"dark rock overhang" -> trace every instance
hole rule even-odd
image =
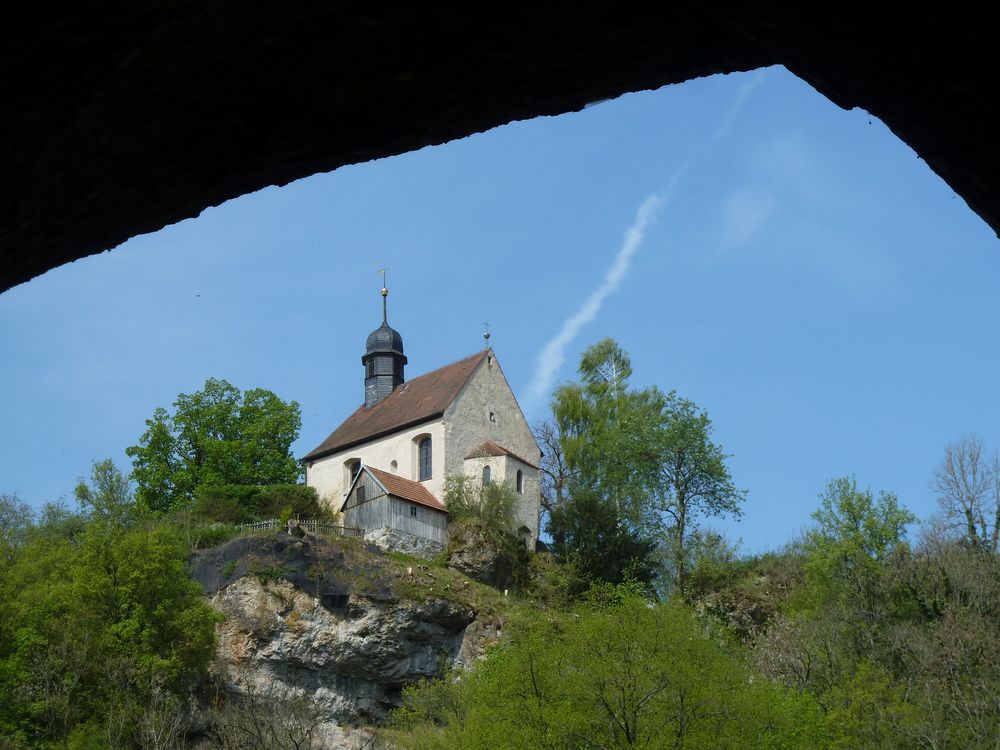
[[[918,153],[994,230],[1000,228],[1000,165],[994,75],[997,64],[992,21],[961,6],[904,10],[888,5],[718,2],[639,4],[497,6],[486,16],[478,5],[406,4],[391,7],[321,3],[255,3],[154,0],[146,2],[67,6],[57,12],[43,4],[17,6],[0,25],[4,99],[0,130],[0,291],[66,262],[99,252],[245,193],[339,167],[440,143],[518,119],[576,111],[591,102],[711,74],[781,63],[842,107],[862,107],[877,116]]]

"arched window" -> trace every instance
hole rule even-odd
[[[484,467],[482,473],[482,483],[484,487],[490,484],[491,480],[491,469],[488,465]]]
[[[422,439],[418,445],[418,481],[424,481],[432,478],[432,440],[429,436]]]
[[[345,494],[350,485],[355,479],[360,471],[362,463],[358,458],[350,458],[344,462],[344,488]]]
[[[523,493],[523,472],[519,469],[516,474],[516,491],[519,493]]]

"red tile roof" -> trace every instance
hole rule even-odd
[[[390,495],[413,502],[447,513],[445,506],[441,503],[420,483],[368,466],[363,467],[382,484]]]
[[[486,441],[475,448],[464,458],[468,459],[479,458],[487,456],[499,456],[506,455],[516,460],[533,468],[538,469],[537,465],[523,458],[506,448],[492,441]]]
[[[489,351],[485,350],[466,358],[413,379],[400,385],[387,397],[368,410],[362,405],[317,447],[303,458],[307,461],[313,460],[367,441],[441,416],[459,393]]]

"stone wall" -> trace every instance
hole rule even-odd
[[[540,463],[541,451],[520,408],[495,356],[491,353],[483,362],[444,415],[447,450],[445,471],[450,474],[467,474],[465,456],[485,441],[493,441],[536,465]],[[525,473],[523,491],[517,515],[517,524],[526,526],[532,533],[532,542],[537,538],[539,530],[540,484],[537,470],[529,471],[530,467],[519,463]],[[513,484],[516,471],[511,461],[496,463],[494,478]]]

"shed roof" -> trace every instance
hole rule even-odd
[[[501,456],[506,455],[526,465],[536,469],[540,468],[534,463],[529,461],[515,453],[493,441],[486,441],[475,448],[466,455],[465,459],[481,458],[488,456]]]
[[[447,513],[445,506],[439,501],[420,483],[370,466],[362,465],[358,477],[363,472],[367,472],[381,485],[388,495],[419,504],[441,512]],[[356,477],[348,493],[348,497],[358,481]],[[344,501],[346,505],[347,496]]]
[[[401,384],[395,388],[391,394],[370,408],[366,408],[363,404],[338,427],[318,446],[302,459],[313,460],[367,441],[441,416],[458,395],[471,376],[490,350],[487,349]]]

